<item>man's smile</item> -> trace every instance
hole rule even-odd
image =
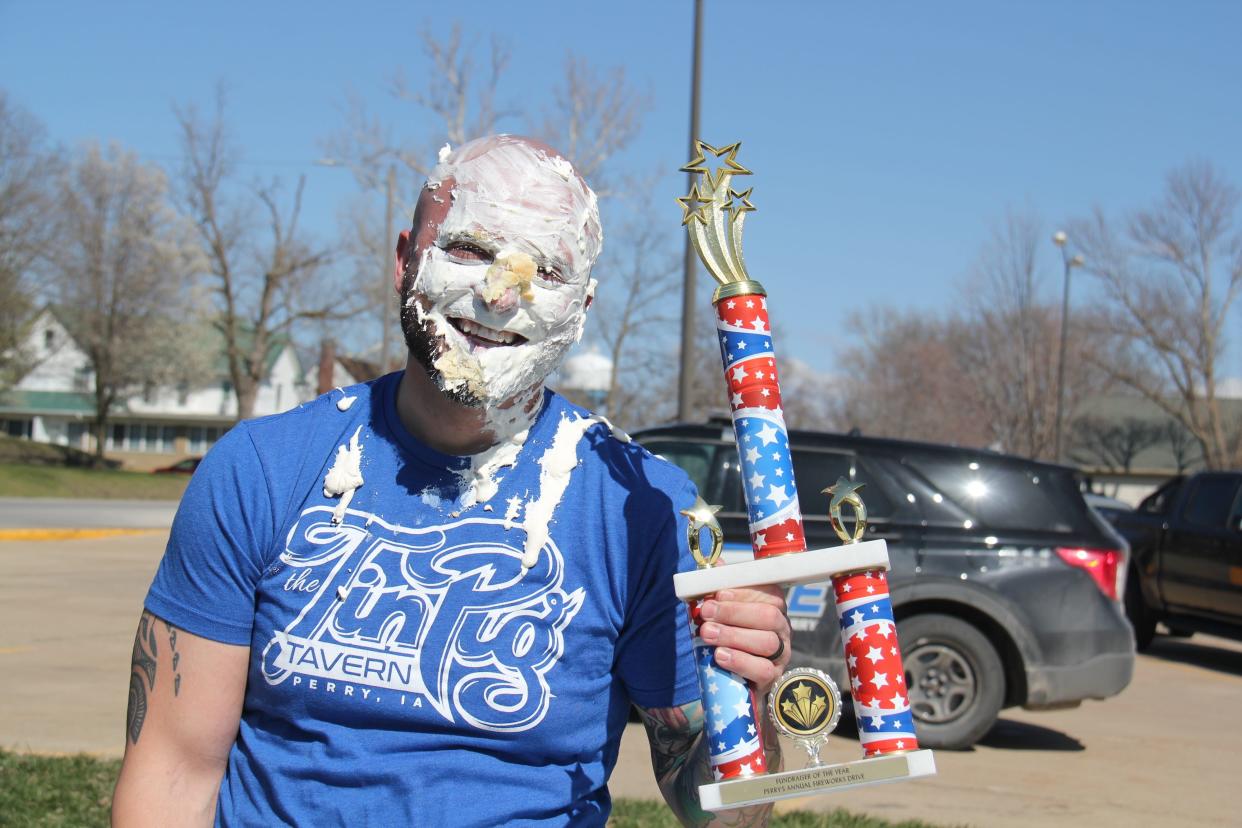
[[[475,321],[459,317],[449,317],[448,322],[469,341],[472,346],[488,348],[500,346],[518,345],[523,344],[527,341],[525,337],[509,331],[497,330],[481,325]]]

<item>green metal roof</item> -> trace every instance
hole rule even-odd
[[[10,389],[0,392],[0,412],[19,412],[23,414],[80,414],[94,416],[95,411],[94,395],[87,393],[60,391],[35,391]]]

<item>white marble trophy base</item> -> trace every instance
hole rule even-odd
[[[790,798],[817,795],[868,785],[902,781],[936,774],[933,751],[925,749],[831,765],[823,765],[791,771],[759,775],[699,786],[700,805],[706,810],[729,809]]]
[[[688,600],[711,594],[725,588],[744,587],[773,584],[788,585],[825,581],[837,574],[870,569],[889,569],[889,562],[885,540],[873,540],[782,555],[734,564],[679,573],[674,576],[675,591],[679,599]]]

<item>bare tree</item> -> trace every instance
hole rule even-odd
[[[899,312],[886,308],[873,308],[852,318],[849,327],[855,345],[842,353],[835,363],[840,366],[834,389],[834,420],[841,429],[857,429],[867,434],[968,445],[985,445],[991,440],[985,417],[980,416],[974,381],[958,360],[960,326],[928,312]]]
[[[238,151],[229,138],[225,124],[223,94],[218,92],[213,117],[204,120],[192,106],[177,109],[183,154],[179,190],[183,210],[194,222],[206,260],[215,303],[214,323],[223,338],[228,371],[237,400],[240,420],[252,416],[257,393],[269,370],[269,358],[282,342],[287,342],[296,324],[309,321],[337,321],[356,315],[360,306],[353,291],[332,290],[322,277],[334,251],[309,240],[299,226],[305,180],[302,176],[290,195],[278,179],[241,186],[237,181]]]
[[[1047,304],[1041,303],[1039,294],[1038,251],[1045,235],[1039,219],[1029,212],[1009,211],[977,258],[964,304],[968,315],[959,353],[972,380],[995,440],[1007,450],[1033,457],[1051,456],[1055,424],[1055,374],[1058,320]]]
[[[1131,470],[1134,459],[1143,451],[1164,441],[1166,437],[1165,424],[1132,417],[1117,419],[1092,416],[1085,416],[1075,419],[1070,430],[1071,455],[1078,463],[1095,464],[1127,472]]]
[[[10,101],[5,91],[0,88],[0,389],[12,383],[31,367],[32,355],[21,350],[22,329],[32,310],[36,291],[30,280],[31,272],[40,260],[45,260],[54,236],[54,182],[60,163],[59,154],[47,147],[44,128],[34,117]]]
[[[601,199],[635,191],[634,185],[609,185],[609,161],[629,147],[640,131],[644,115],[651,107],[650,97],[635,90],[627,80],[623,66],[598,71],[584,57],[571,54],[566,57],[562,84],[554,92],[553,104],[545,113],[542,125],[537,130],[537,134],[572,160],[579,173],[590,182]]]
[[[798,359],[790,357],[782,357],[779,361],[781,373],[780,380],[782,404],[785,421],[790,428],[830,430],[838,425],[836,391],[838,383],[838,377],[818,373],[812,367]]]
[[[94,146],[87,147],[61,179],[58,196],[59,221],[74,230],[61,235],[52,255],[53,289],[73,336],[86,353],[94,375],[96,457],[103,458],[110,416],[118,400],[144,386],[177,381],[195,369],[188,319],[192,284],[201,263],[191,232],[168,202],[166,179],[160,168],[142,164],[135,156],[114,145],[105,152]]]
[[[1041,220],[1031,212],[1010,210],[983,247],[963,290],[963,314],[956,342],[956,357],[969,378],[980,410],[992,435],[989,444],[1030,457],[1055,460],[1057,377],[1060,331],[1066,324],[1065,421],[1072,421],[1077,404],[1085,397],[1108,388],[1098,368],[1081,356],[1098,349],[1098,333],[1090,311],[1079,311],[1063,321],[1057,304],[1043,300],[1043,286],[1048,281],[1039,251],[1051,248]]]
[[[613,242],[595,269],[599,285],[590,316],[594,330],[612,364],[605,408],[615,422],[629,426],[649,411],[652,376],[661,376],[673,328],[674,310],[667,300],[675,291],[674,281],[679,265],[676,255],[670,250],[670,235],[648,211],[638,210],[614,232]]]
[[[1207,162],[1191,162],[1168,173],[1163,197],[1155,207],[1134,212],[1121,221],[1110,220],[1098,209],[1091,219],[1077,223],[1074,236],[1087,257],[1087,269],[1103,287],[1108,307],[1106,330],[1109,340],[1108,358],[1095,361],[1116,380],[1150,400],[1195,437],[1207,468],[1228,468],[1242,463],[1242,422],[1231,418],[1218,399],[1219,363],[1225,348],[1225,332],[1230,310],[1242,284],[1242,237],[1238,223],[1239,191]]]
[[[1166,420],[1163,426],[1163,438],[1167,442],[1174,459],[1175,467],[1178,474],[1185,472],[1196,458],[1197,442],[1180,421],[1172,420]]]

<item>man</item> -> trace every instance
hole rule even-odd
[[[643,713],[661,788],[683,822],[706,824],[694,791],[711,776],[699,735],[703,721],[684,609],[672,593],[672,574],[688,566],[684,517],[696,496],[685,475],[542,386],[581,332],[595,286],[589,275],[603,240],[594,195],[565,159],[537,141],[497,135],[447,151],[420,195],[411,230],[398,241],[396,279],[409,355],[405,371],[322,397],[285,414],[240,423],[213,449],[190,482],[140,620],[134,648],[125,757],[112,812],[115,824],[409,825],[604,824],[610,807],[606,786],[631,702]],[[702,637],[717,646],[718,663],[766,689],[785,666],[790,632],[780,593],[773,590],[732,590],[705,604]],[[722,812],[721,822],[765,820],[761,810]]]

